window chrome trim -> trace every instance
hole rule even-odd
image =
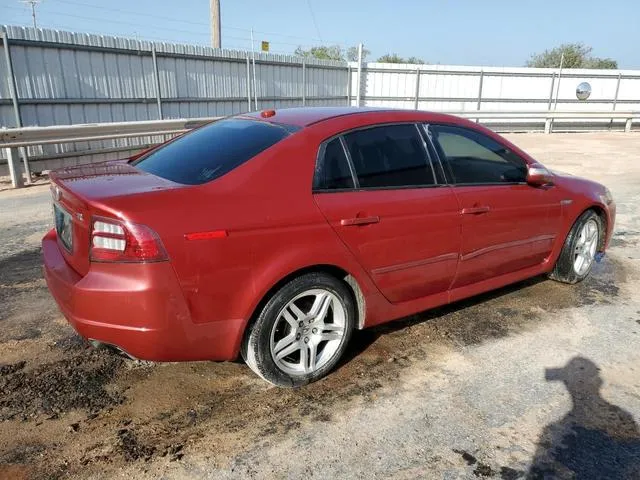
[[[414,120],[415,121],[388,122],[362,126],[343,131],[339,135],[342,141],[346,152],[348,156],[349,162],[355,176],[358,191],[387,190],[416,189],[421,188],[429,188],[441,186],[437,181],[430,158],[429,152],[424,146],[424,141],[417,126],[418,122]],[[416,128],[418,136],[423,144],[423,153],[425,156],[425,163],[424,167],[427,172],[430,170],[432,175],[433,184],[422,184],[412,185],[392,186],[360,187],[359,182],[351,156],[344,137],[349,134],[359,131],[368,130],[375,128],[399,126],[412,125]]]
[[[416,122],[414,125],[416,129],[418,137],[420,138],[424,153],[425,153],[426,159],[430,167],[433,178],[434,186],[439,184],[437,176],[436,176],[432,161],[431,160],[431,156],[425,140],[421,133],[419,125]]]
[[[355,171],[355,167],[352,160],[351,155],[347,147],[346,142],[343,135],[341,135],[338,137],[344,153],[347,160],[348,165],[352,178],[353,183],[356,190],[360,189],[359,180]]]
[[[421,120],[406,120],[408,121],[385,122],[361,126],[356,127],[342,131],[324,139],[320,143],[316,157],[316,163],[314,167],[314,177],[312,180],[312,193],[322,193],[356,191],[383,190],[394,190],[407,189],[428,188],[449,186],[449,182],[447,176],[443,174],[446,184],[439,183],[432,164],[431,155],[427,148],[424,149],[429,167],[425,163],[425,168],[430,167],[432,174],[434,183],[429,185],[397,186],[375,187],[360,187],[359,182],[353,161],[344,137],[349,134],[358,131],[381,127],[407,125],[414,125],[418,130],[418,135],[423,143],[424,148],[424,139],[420,133],[419,125],[425,125]],[[344,189],[324,189],[314,188],[316,168],[320,159],[320,154],[325,146],[336,138],[339,138],[344,150],[355,187]],[[437,152],[434,147],[434,152],[437,157]]]

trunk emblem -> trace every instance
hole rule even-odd
[[[82,213],[78,212],[77,211],[76,216],[79,221],[83,221],[84,219],[84,217]]]

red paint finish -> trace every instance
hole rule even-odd
[[[538,265],[550,254],[554,240],[561,223],[561,207],[557,189],[532,188],[528,185],[490,185],[488,186],[460,186],[453,188],[462,208],[462,245],[457,275],[453,287],[459,287],[528,267]]]
[[[586,209],[595,208],[606,217],[605,249],[615,221],[615,204],[608,200],[604,186],[575,177],[553,174],[553,186],[505,185],[456,185],[452,183],[432,187],[313,192],[312,185],[319,146],[323,141],[348,130],[381,124],[410,122],[461,126],[491,137],[530,165],[536,161],[504,139],[477,124],[446,115],[423,112],[343,108],[280,109],[265,118],[259,112],[242,116],[253,121],[297,126],[299,130],[215,180],[199,185],[181,185],[145,172],[124,162],[109,162],[53,172],[51,189],[60,191],[57,203],[72,215],[73,251],[67,251],[53,230],[42,239],[46,283],[65,316],[82,336],[120,347],[137,358],[152,360],[229,360],[237,357],[246,326],[261,303],[278,283],[304,269],[329,267],[353,278],[366,302],[360,317],[365,328],[489,290],[551,270],[574,221]],[[158,236],[168,261],[119,263],[91,261],[89,253],[93,217],[115,219],[125,225],[142,225]]]
[[[402,302],[446,291],[454,278],[460,244],[461,217],[453,189],[448,187],[439,188],[426,187],[411,189],[359,191],[340,193],[319,193],[314,196],[317,204],[339,237],[360,264],[367,272],[383,295],[392,303]],[[377,219],[375,223],[362,224],[362,220]]]

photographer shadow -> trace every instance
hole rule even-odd
[[[546,370],[546,381],[563,381],[572,399],[572,410],[560,420],[545,427],[538,440],[538,446],[529,471],[526,478],[532,480],[545,479],[640,479],[640,429],[629,412],[604,400],[600,393],[602,382],[597,365],[584,357],[573,357],[564,368]]]

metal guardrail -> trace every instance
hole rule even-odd
[[[15,148],[35,145],[65,143],[143,136],[181,133],[207,122],[214,120],[220,117],[205,118],[125,122],[86,124],[66,125],[42,127],[27,127],[4,129],[0,129],[0,148]]]
[[[28,183],[30,179],[30,170],[27,156],[24,152],[24,147],[36,145],[55,144],[123,138],[141,137],[168,134],[179,134],[220,117],[205,118],[89,124],[0,129],[0,149],[6,149],[10,175],[14,188],[21,188],[24,184],[20,164],[20,155],[19,150],[23,150],[24,169]],[[625,120],[625,132],[631,132],[634,119],[640,119],[640,112],[624,111],[605,111],[591,112],[569,111],[456,111],[442,112],[470,119],[499,120],[536,119],[545,121],[544,133],[552,133],[554,120]]]
[[[91,124],[65,125],[44,127],[26,127],[6,129],[0,129],[0,148],[5,149],[12,184],[14,188],[21,188],[24,184],[20,164],[20,156],[22,156],[27,182],[31,181],[29,162],[24,147],[38,145],[70,143],[84,141],[94,141],[123,138],[143,137],[157,135],[179,134],[220,117],[130,122],[122,122]]]

